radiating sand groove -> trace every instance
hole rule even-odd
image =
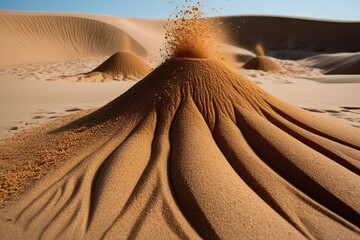
[[[219,61],[210,59],[185,59],[169,59],[124,94],[98,110],[49,133],[53,140],[64,138],[70,133],[82,135],[88,132],[99,139],[97,145],[92,146],[79,142],[83,149],[73,153],[70,164],[64,164],[23,193],[17,200],[0,211],[1,218],[0,225],[1,234],[7,238],[83,238],[88,239],[111,238],[191,238],[230,239],[234,238],[253,239],[355,239],[359,237],[360,189],[359,167],[360,155],[360,135],[359,130],[334,119],[321,116],[290,105],[277,99]],[[86,150],[86,155],[80,159],[75,156]]]

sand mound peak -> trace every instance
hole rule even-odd
[[[260,44],[255,45],[255,51],[256,57],[253,58],[246,62],[243,66],[244,69],[248,69],[259,70],[267,72],[275,72],[279,73],[286,72],[286,70],[275,62],[275,61],[265,55],[265,51],[264,47]]]
[[[286,70],[275,62],[270,58],[269,57],[260,55],[261,56],[257,56],[251,59],[243,65],[243,68],[247,69],[260,70],[267,72],[277,72],[279,73],[286,72]]]
[[[119,78],[138,79],[144,77],[151,69],[150,65],[141,58],[132,52],[118,52],[109,57],[108,59],[95,69],[91,72],[99,72],[115,77]]]
[[[280,239],[335,238],[339,237],[358,238],[360,231],[359,227],[360,172],[359,131],[350,126],[298,108],[278,100],[217,59],[169,59],[122,95],[98,110],[60,129],[53,135],[46,134],[48,142],[55,142],[60,149],[65,144],[69,153],[68,161],[52,174],[41,180],[21,196],[18,201],[1,211],[0,229],[4,230],[1,234],[7,238],[14,236],[38,238],[136,238],[165,236],[169,238],[215,238],[228,239],[241,237],[245,239],[260,238]],[[39,146],[30,149],[30,155],[41,150],[43,139],[39,137],[36,142]],[[89,142],[84,141],[87,134],[98,140],[89,148]],[[84,150],[72,152],[72,145]]]

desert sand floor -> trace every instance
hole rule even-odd
[[[230,65],[214,59],[181,59],[159,60],[158,48],[164,43],[163,20],[132,19],[93,15],[0,11],[0,74],[0,236],[6,239],[40,239],[158,238],[261,239],[360,239],[360,86],[359,51],[360,23],[352,23],[270,17],[241,16],[224,18],[229,36],[223,47],[236,61]],[[243,68],[249,61],[260,57],[260,64],[250,64],[252,69]],[[260,41],[265,47],[263,56],[254,50]],[[112,56],[117,56],[115,61],[106,62]]]

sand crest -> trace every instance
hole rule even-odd
[[[0,232],[6,238],[83,238],[87,239],[110,238],[158,238],[164,235],[168,238],[275,239],[335,239],[339,238],[354,239],[359,237],[360,187],[360,135],[359,130],[336,120],[300,109],[275,98],[218,60],[185,58],[168,60],[125,93],[98,110],[63,126],[59,123],[55,126],[49,126],[46,134],[38,133],[30,150],[21,142],[7,146],[7,158],[21,161],[27,157],[24,152],[35,156],[48,149],[43,143],[54,144],[63,151],[50,153],[53,162],[67,161],[28,189],[13,203],[0,211]]]

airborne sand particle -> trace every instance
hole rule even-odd
[[[163,50],[162,51],[162,57],[168,59],[173,57],[178,58],[215,58],[224,60],[226,58],[224,52],[221,48],[220,43],[224,36],[222,29],[222,23],[219,18],[206,18],[203,10],[205,6],[198,1],[194,3],[190,0],[185,0],[185,2],[181,7],[176,7],[174,13],[168,18],[168,22],[165,27],[166,31],[165,37],[167,41]]]

